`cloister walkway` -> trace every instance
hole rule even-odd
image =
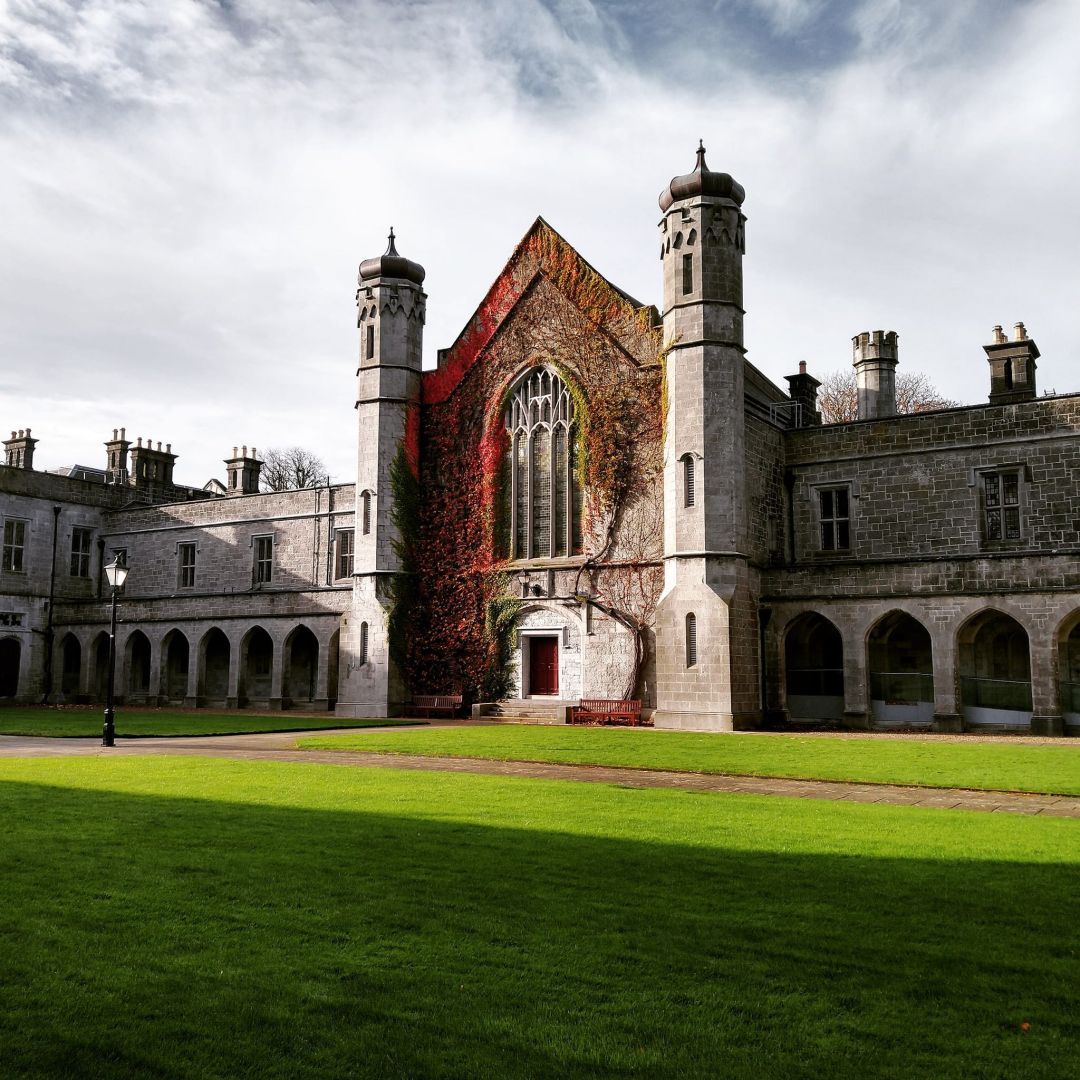
[[[1030,794],[997,791],[768,778],[589,765],[506,761],[369,752],[297,750],[296,739],[311,732],[220,736],[119,739],[115,748],[103,749],[99,739],[0,736],[0,757],[117,756],[178,754],[236,759],[389,768],[612,784],[637,788],[667,788],[699,792],[720,792],[989,812],[1080,818],[1080,797]],[[320,735],[389,729],[370,728],[318,731]]]

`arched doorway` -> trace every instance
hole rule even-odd
[[[964,719],[967,724],[1024,727],[1029,725],[1032,714],[1032,697],[1028,635],[1019,622],[1005,613],[989,610],[976,615],[963,626],[958,636],[960,685]]]
[[[272,638],[266,630],[260,626],[255,626],[246,634],[241,646],[241,676],[239,692],[241,705],[255,704],[266,708],[272,693],[272,676],[274,647]]]
[[[14,698],[18,694],[21,659],[21,644],[19,640],[13,637],[0,638],[0,698]]]
[[[828,619],[817,613],[806,613],[793,621],[785,635],[785,663],[787,708],[792,721],[842,721],[844,714],[843,642],[839,631]]]
[[[207,704],[222,707],[227,704],[231,651],[229,639],[221,629],[214,627],[208,631],[202,640],[203,672],[199,697]]]
[[[290,635],[285,644],[285,654],[286,660],[284,694],[288,701],[288,706],[310,707],[316,699],[318,672],[318,660],[319,646],[314,634],[306,626],[299,626]]]
[[[74,634],[68,633],[63,639],[60,646],[61,672],[60,690],[62,698],[69,703],[78,699],[82,657],[82,650],[80,642]]]
[[[150,682],[151,648],[148,638],[140,630],[135,630],[129,637],[125,646],[127,679],[126,700],[145,702],[149,696]]]
[[[187,637],[178,629],[174,629],[167,634],[162,643],[162,663],[161,696],[172,704],[182,704],[187,696],[190,659],[190,647]]]
[[[1074,728],[1080,727],[1080,612],[1073,617],[1071,631],[1067,627],[1059,639],[1059,662],[1061,705],[1065,725]]]
[[[868,658],[871,710],[875,723],[883,725],[928,725],[933,721],[934,699],[932,648],[929,632],[918,620],[904,612],[894,611],[878,621],[868,635]]]

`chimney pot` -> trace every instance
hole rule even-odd
[[[121,426],[120,431],[120,439],[126,439],[126,428]]]
[[[137,442],[136,446],[141,448],[142,444],[142,437],[137,437]]]
[[[23,429],[19,429],[18,434],[18,438],[21,438],[20,439],[24,437],[24,431]]]
[[[805,361],[799,361],[799,374],[806,374],[806,366],[807,366]]]
[[[1014,329],[1014,341],[1023,341],[1027,339],[1027,333],[1023,322],[1016,322]]]
[[[167,453],[171,453],[171,443],[167,443],[166,446],[166,451]]]
[[[28,427],[26,430],[26,437],[29,438],[31,437],[31,429]]]
[[[246,459],[248,455],[247,452],[247,447],[245,444],[242,448],[243,453],[243,457]]]
[[[112,438],[114,441],[117,440],[118,434],[118,429],[114,428],[113,431]]]

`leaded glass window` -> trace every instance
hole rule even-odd
[[[505,415],[505,424],[510,435],[511,475],[512,492],[510,497],[512,557],[518,559],[563,557],[581,551],[581,494],[576,478],[575,415],[573,398],[560,376],[548,368],[540,366],[523,377],[512,394]]]

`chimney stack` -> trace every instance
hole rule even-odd
[[[233,456],[225,461],[228,476],[227,495],[233,496],[258,494],[262,462],[257,457],[257,449],[253,446],[249,455],[248,448],[245,444],[238,455],[237,447],[233,446]]]
[[[817,391],[821,382],[807,373],[805,361],[799,361],[799,374],[784,377],[789,384],[789,397],[799,405],[793,420],[796,427],[821,426],[821,416],[817,408]]]
[[[31,428],[11,432],[11,438],[4,441],[5,453],[5,464],[9,467],[32,471],[34,451],[38,440],[31,437]]]
[[[984,347],[991,370],[991,385],[989,401],[995,404],[1004,404],[1032,400],[1036,397],[1036,359],[1041,355],[1035,343],[1028,335],[1024,323],[1018,321],[1014,328],[1013,341],[1008,340],[1000,325],[993,328],[991,344]]]

